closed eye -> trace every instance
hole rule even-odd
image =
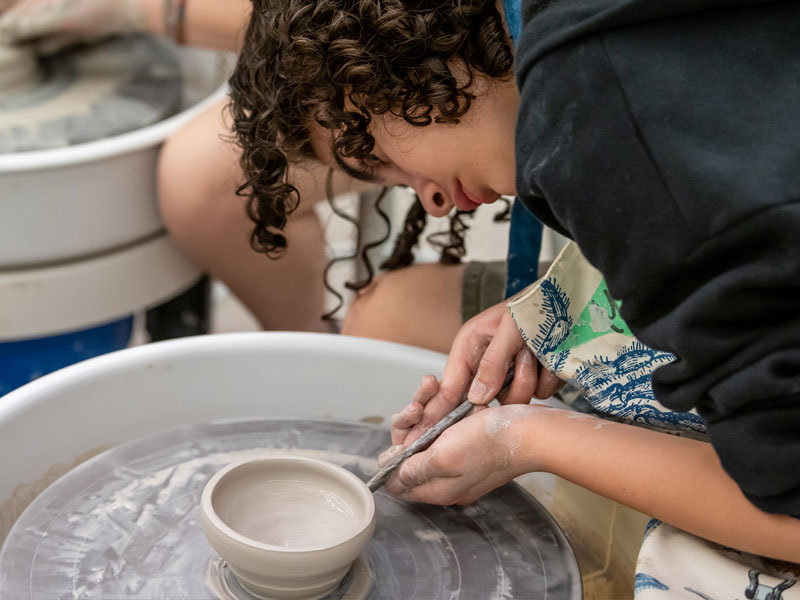
[[[383,183],[383,178],[380,172],[392,164],[388,161],[383,159],[375,153],[371,153],[359,161],[360,169],[348,163],[338,154],[334,152],[334,158],[343,171],[351,177],[358,180],[379,184]]]

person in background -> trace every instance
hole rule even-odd
[[[243,182],[239,148],[231,140],[231,124],[226,110],[228,99],[205,110],[165,141],[157,168],[160,209],[169,233],[185,254],[207,273],[220,280],[245,304],[264,330],[331,331],[333,324],[323,320],[325,292],[323,273],[328,263],[323,229],[313,206],[328,197],[325,182],[330,168],[313,159],[292,163],[288,177],[303,200],[286,220],[285,235],[290,242],[279,260],[268,260],[251,248],[252,223],[247,215],[246,200],[235,192]],[[33,43],[46,54],[67,45],[116,34],[146,32],[171,37],[176,43],[237,52],[252,5],[250,0],[5,0],[0,5],[0,41],[7,43]],[[357,295],[341,323],[341,333],[389,340],[446,352],[462,322],[502,298],[505,265],[480,263],[460,264],[457,258],[452,264],[428,263],[381,274]],[[335,194],[375,189],[373,184],[360,182],[336,170],[332,182]],[[428,309],[416,312],[403,298],[416,297]]]

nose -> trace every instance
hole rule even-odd
[[[435,217],[443,217],[450,213],[454,205],[449,195],[446,190],[432,180],[425,180],[423,181],[415,182],[414,189],[419,197],[422,204],[427,213]]]

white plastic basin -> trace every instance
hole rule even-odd
[[[231,55],[203,50],[181,48],[180,57],[184,78],[184,110],[172,117],[135,131],[93,142],[46,150],[0,155],[0,270],[69,260],[124,246],[163,230],[156,199],[156,160],[161,143],[184,123],[226,94],[225,82],[232,64]]]
[[[122,350],[73,365],[36,380],[0,398],[0,456],[6,457],[0,464],[0,542],[25,505],[60,474],[93,453],[119,443],[183,424],[253,417],[332,417],[349,420],[384,420],[408,402],[424,374],[441,372],[445,356],[416,348],[358,338],[322,334],[258,333],[214,335],[179,339]]]

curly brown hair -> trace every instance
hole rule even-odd
[[[353,159],[366,170],[375,141],[369,131],[371,116],[391,113],[420,128],[431,123],[456,123],[468,111],[473,97],[469,91],[476,73],[503,80],[512,76],[512,53],[501,16],[492,0],[254,0],[252,13],[234,74],[230,77],[232,121],[236,140],[242,150],[241,165],[246,179],[236,192],[248,198],[248,214],[256,224],[250,240],[254,249],[276,257],[287,245],[280,231],[299,202],[299,191],[286,180],[289,162],[315,157],[309,141],[309,125],[314,122],[333,132],[332,153],[344,170],[359,178],[363,174],[344,163],[343,158]],[[462,67],[457,80],[450,68],[457,63]]]

